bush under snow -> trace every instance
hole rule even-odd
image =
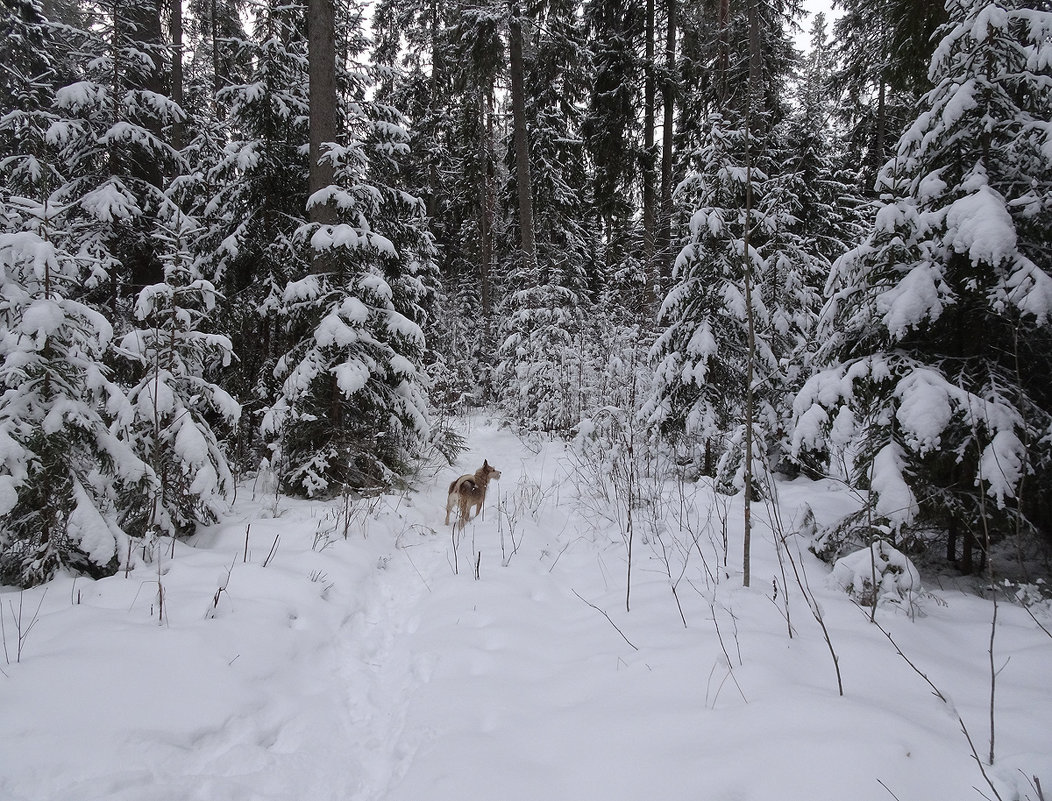
[[[835,563],[829,579],[830,586],[841,589],[859,603],[865,605],[885,601],[896,602],[921,590],[919,573],[908,557],[883,540],[876,540],[869,547],[844,556]]]

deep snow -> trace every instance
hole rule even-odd
[[[581,471],[559,442],[524,442],[494,425],[465,421],[469,447],[456,466],[422,476],[418,492],[359,502],[347,513],[340,501],[312,502],[276,497],[260,481],[243,485],[228,519],[187,543],[161,542],[151,562],[137,554],[133,571],[100,581],[64,578],[28,592],[2,592],[6,656],[0,666],[0,798],[9,801],[173,800],[512,801],[762,800],[957,801],[992,796],[960,730],[958,712],[985,760],[990,738],[990,602],[959,591],[930,588],[880,608],[876,619],[954,706],[943,703],[829,577],[829,568],[788,539],[829,631],[844,681],[840,698],[828,647],[783,552],[784,574],[764,504],[754,506],[752,588],[741,587],[741,501],[668,483],[660,501],[634,515],[631,612],[625,612],[626,550],[622,519],[580,485]],[[1031,776],[1052,787],[1052,640],[1021,607],[1001,603],[996,627],[996,764],[986,769],[1002,798],[1037,799]],[[450,529],[442,526],[446,486],[458,473],[473,471],[484,458],[502,470],[481,519],[468,525],[454,550]],[[807,502],[824,522],[852,508],[853,499],[835,483],[800,480],[780,485],[782,521],[791,530]],[[729,568],[722,568],[723,518],[729,535]],[[18,604],[24,636],[18,660]]]

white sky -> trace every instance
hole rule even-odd
[[[802,31],[796,36],[797,47],[802,50],[807,50],[812,16],[818,12],[824,12],[830,21],[840,13],[835,14],[832,10],[832,0],[803,0],[802,5],[804,9],[809,15],[802,20],[801,25]]]

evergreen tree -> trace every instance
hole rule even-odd
[[[3,579],[30,584],[47,579],[58,567],[69,567],[98,575],[116,570],[124,534],[117,522],[128,500],[150,494],[157,479],[112,420],[126,411],[128,401],[106,367],[114,326],[124,319],[127,288],[148,275],[159,249],[152,237],[158,219],[173,208],[162,190],[163,170],[177,164],[176,153],[157,136],[161,126],[182,116],[179,108],[151,88],[159,53],[156,39],[140,38],[157,8],[146,5],[116,9],[90,30],[50,24],[33,11],[22,15],[20,41],[36,43],[33,59],[14,59],[15,110],[2,118],[4,189],[0,195],[0,262],[3,266],[3,392],[0,408],[4,438],[4,540],[0,545]]]
[[[210,379],[221,368],[231,365],[232,345],[225,336],[207,331],[208,321],[217,308],[217,294],[212,284],[202,278],[187,247],[200,231],[186,218],[177,214],[165,227],[164,282],[142,288],[134,312],[139,325],[123,336],[118,353],[130,364],[128,403],[113,425],[120,435],[152,469],[158,480],[147,496],[136,492],[122,503],[121,522],[126,531],[138,534],[182,535],[192,533],[197,524],[216,523],[223,508],[223,497],[232,493],[234,480],[223,448],[211,421],[232,428],[240,415],[240,404]]]
[[[304,251],[292,240],[305,221],[307,196],[307,65],[302,4],[272,0],[258,8],[251,39],[237,44],[253,67],[246,83],[224,85],[216,94],[222,124],[202,125],[189,150],[203,163],[193,186],[187,188],[196,200],[192,210],[207,229],[199,241],[199,252],[213,260],[205,275],[214,279],[222,297],[221,314],[239,360],[224,384],[246,407],[242,439],[253,442],[261,411],[272,404],[279,388],[272,372],[287,343],[279,314],[285,285],[307,271]]]
[[[584,5],[584,19],[592,53],[592,89],[582,127],[583,140],[592,168],[592,200],[601,230],[603,277],[619,271],[625,279],[629,270],[636,293],[633,304],[638,313],[642,311],[649,277],[642,261],[641,234],[634,223],[642,150],[641,120],[637,111],[643,107],[645,7],[630,0],[589,0]]]
[[[742,487],[750,436],[759,445],[755,450],[756,474],[761,474],[767,447],[776,439],[794,349],[809,337],[814,265],[793,212],[796,171],[776,142],[785,137],[786,111],[781,95],[794,60],[786,32],[796,9],[794,3],[747,5],[729,12],[715,27],[693,28],[694,36],[705,29],[710,37],[703,47],[696,43],[694,66],[707,62],[711,73],[700,105],[684,104],[685,113],[706,113],[705,137],[691,155],[691,170],[676,191],[676,203],[687,217],[687,242],[676,262],[672,288],[664,300],[658,319],[663,328],[651,352],[658,365],[652,396],[644,411],[666,436],[687,435],[705,442],[704,470],[717,469],[727,490]],[[713,462],[720,451],[724,452],[719,468]]]
[[[931,63],[932,88],[883,173],[886,195],[865,241],[835,262],[819,337],[827,368],[809,381],[796,400],[795,448],[820,455],[830,447],[857,441],[856,480],[871,488],[871,512],[897,531],[913,524],[933,524],[949,530],[948,555],[953,559],[957,533],[969,545],[990,528],[997,537],[1020,525],[1047,531],[1050,517],[1044,500],[1051,472],[1047,435],[1052,418],[1049,312],[1052,308],[1048,238],[1052,172],[1047,125],[1049,115],[1048,68],[1052,14],[1020,0],[953,0],[946,5],[950,16]],[[970,546],[962,565],[970,571]]]
[[[505,406],[519,424],[548,431],[568,431],[581,417],[581,318],[586,289],[588,265],[593,259],[592,244],[584,226],[589,210],[580,190],[586,183],[579,129],[581,104],[585,96],[581,68],[587,63],[573,2],[546,4],[541,18],[529,20],[533,56],[526,64],[528,95],[524,101],[533,199],[538,213],[534,214],[536,237],[535,260],[517,259],[506,277],[507,293],[502,316],[500,360],[497,367]]]
[[[892,154],[897,136],[908,123],[916,100],[930,88],[927,73],[935,32],[946,17],[944,3],[924,0],[836,0],[834,5],[842,11],[834,25],[834,40],[838,63],[834,83],[844,96],[840,109],[852,163],[859,166],[859,190],[872,197],[878,171]]]
[[[407,135],[388,112],[371,115],[354,89],[360,81],[343,82],[353,94],[343,94],[343,142],[322,142],[320,159],[332,169],[333,183],[317,188],[306,201],[307,208],[326,207],[332,215],[301,226],[295,238],[309,249],[312,265],[311,274],[288,283],[282,297],[282,309],[292,345],[278,362],[275,373],[283,385],[264,421],[264,431],[274,437],[274,449],[287,487],[310,496],[343,489],[390,485],[402,476],[430,432],[426,396],[427,379],[422,370],[424,340],[421,328],[425,276],[432,271],[433,253],[430,239],[423,230],[423,207],[418,199],[381,182],[394,174],[393,164],[383,165],[383,157],[397,161],[405,154]]]

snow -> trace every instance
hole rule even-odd
[[[957,200],[948,209],[946,215],[947,230],[946,241],[957,253],[967,253],[973,265],[986,264],[995,266],[1004,260],[1015,256],[1017,249],[1017,238],[1014,223],[1005,206],[1004,198],[985,184],[978,187],[976,191]]]
[[[847,555],[837,560],[829,577],[828,584],[845,592],[861,604],[866,605],[873,603],[900,603],[904,599],[912,599],[922,588],[919,572],[909,558],[883,540],[877,540],[868,547]]]
[[[104,183],[97,188],[84,194],[80,201],[81,207],[100,222],[105,224],[131,219],[141,213],[137,202],[132,194],[115,180],[111,180]]]
[[[583,484],[571,458],[558,442],[517,440],[508,430],[470,418],[459,421],[471,447],[454,467],[427,471],[417,492],[352,502],[291,500],[249,480],[226,519],[189,541],[136,547],[130,572],[98,581],[60,577],[44,588],[2,592],[8,658],[0,663],[0,797],[12,801],[308,800],[315,801],[594,800],[792,799],[886,801],[889,790],[902,799],[969,799],[987,791],[955,716],[959,712],[982,754],[988,741],[990,602],[952,588],[914,592],[912,618],[897,604],[881,604],[876,619],[955,706],[940,702],[849,597],[823,580],[830,572],[792,535],[779,552],[764,504],[754,504],[752,588],[740,586],[741,499],[713,495],[706,485],[664,485],[661,502],[636,518],[630,612],[625,610],[626,550],[621,517]],[[1005,600],[997,617],[997,761],[988,770],[1002,797],[1037,800],[1027,778],[1052,776],[1052,699],[1046,687],[1052,641],[1023,610]],[[480,518],[468,524],[457,542],[441,523],[449,480],[478,467],[484,457],[502,471]],[[809,505],[824,524],[857,506],[837,484],[799,479],[778,484],[782,518],[791,530]],[[805,574],[838,656],[845,689],[839,696],[829,650],[798,584],[779,567],[788,554]],[[20,604],[24,621],[39,612],[17,658],[11,625]],[[730,541],[729,568],[721,559],[724,524]]]
[[[875,511],[881,517],[887,518],[896,527],[912,522],[918,513],[917,501],[903,474],[903,457],[901,447],[893,442],[886,445],[874,456],[870,484],[877,497]]]
[[[940,316],[949,298],[938,267],[928,262],[921,262],[911,269],[899,282],[879,296],[876,301],[877,312],[882,315],[882,321],[893,338],[900,339],[927,319],[934,321]]]
[[[106,565],[114,556],[117,549],[117,541],[113,530],[97,509],[96,504],[78,481],[74,480],[73,493],[75,505],[68,520],[68,532],[70,537],[95,565]]]
[[[1005,498],[1015,497],[1015,492],[1025,473],[1026,449],[1014,431],[1008,430],[996,431],[991,441],[984,449],[980,459],[976,485],[986,482],[988,494],[995,499],[999,508],[1003,508]]]
[[[922,455],[938,448],[942,435],[950,425],[953,412],[950,401],[951,385],[936,371],[916,368],[896,385],[895,393],[899,400],[896,416],[904,433],[908,447]]]

